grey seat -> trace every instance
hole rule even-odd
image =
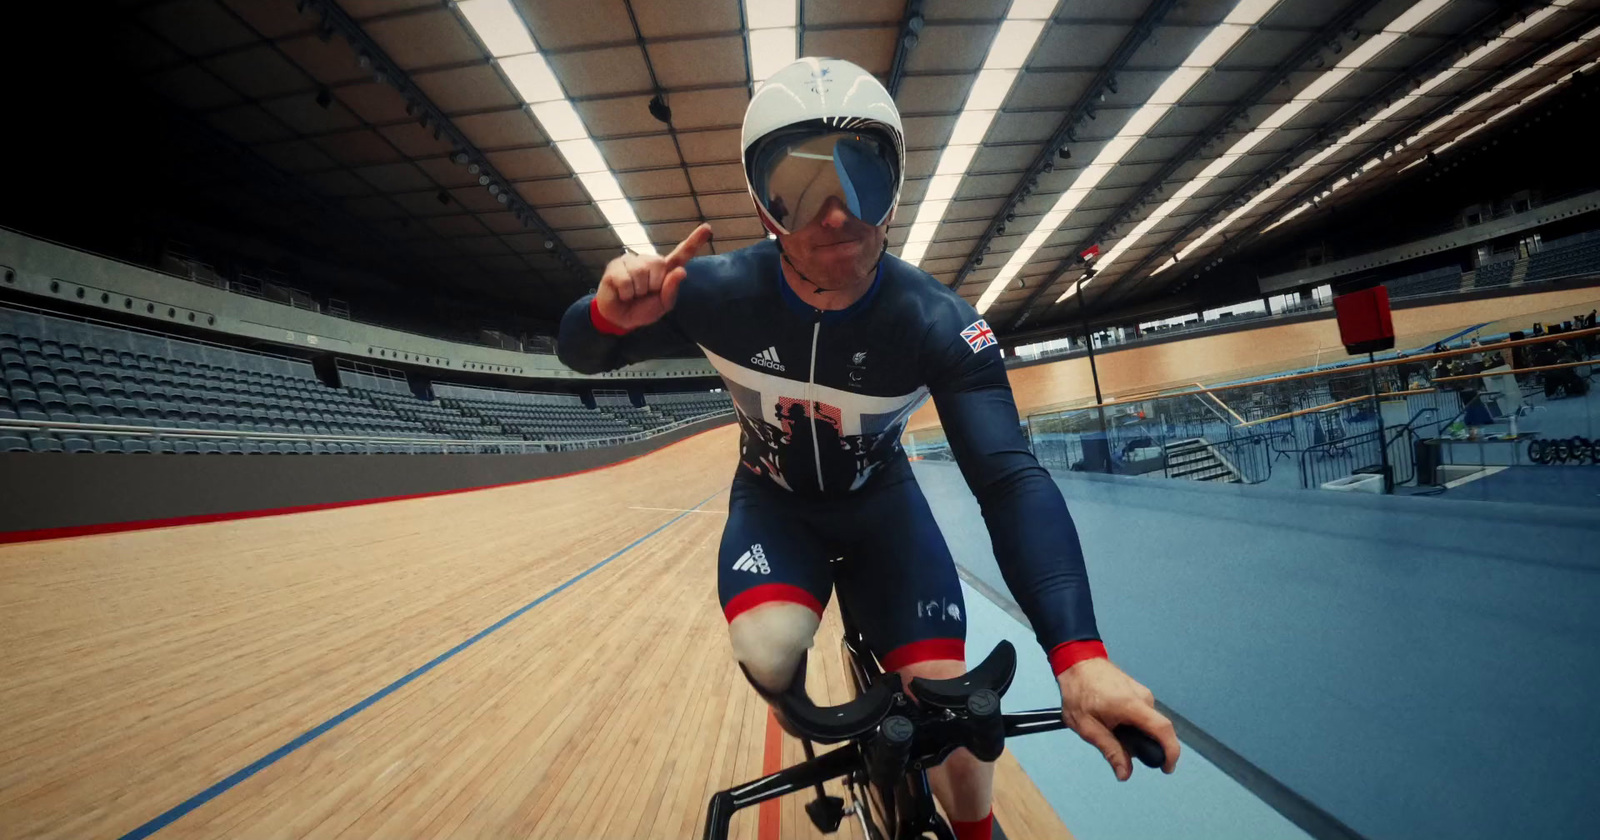
[[[117,439],[108,437],[98,437],[93,439],[92,444],[95,452],[106,454],[119,454],[123,451],[120,443]]]
[[[151,451],[149,444],[145,441],[130,438],[122,440],[121,447],[123,452],[127,454],[149,454]]]
[[[94,448],[90,441],[84,438],[68,436],[61,441],[65,452],[70,453],[94,453]]]
[[[0,436],[0,452],[32,452],[33,448],[28,440],[22,437],[8,434]]]
[[[37,452],[60,452],[64,451],[64,447],[61,441],[48,434],[33,434],[30,440],[32,451]]]

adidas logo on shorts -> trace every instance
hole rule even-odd
[[[774,346],[757,354],[751,358],[751,363],[757,365],[778,371],[786,371],[786,368],[779,359]]]
[[[753,544],[733,565],[733,571],[746,571],[763,575],[770,575],[770,567],[761,544]]]

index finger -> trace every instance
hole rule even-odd
[[[680,267],[696,256],[697,252],[712,238],[712,227],[707,223],[702,223],[666,257],[666,261],[668,269]]]

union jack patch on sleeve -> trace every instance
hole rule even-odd
[[[961,336],[967,343],[974,353],[997,343],[994,333],[984,319],[980,319],[961,331]]]

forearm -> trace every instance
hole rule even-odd
[[[983,489],[978,498],[1001,572],[1020,609],[1033,625],[1038,642],[1050,658],[1054,672],[1059,673],[1082,659],[1106,656],[1095,619],[1090,587],[1077,531],[1062,496],[1047,472],[1035,464],[1021,469]]]

